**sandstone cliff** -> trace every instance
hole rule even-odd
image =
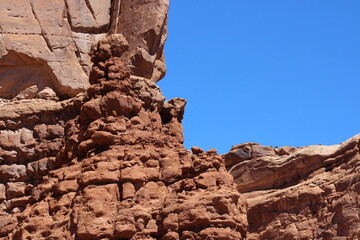
[[[166,101],[155,83],[165,75],[163,47],[166,35],[168,1],[55,1],[30,1],[0,1],[5,18],[1,30],[1,72],[0,152],[0,239],[207,239],[243,239],[246,234],[247,221],[245,201],[237,190],[232,177],[225,169],[224,159],[214,151],[204,152],[196,147],[189,151],[184,148],[181,122],[186,101],[179,98]],[[86,90],[75,97],[68,98]]]
[[[163,48],[167,33],[168,0],[49,0],[0,0],[0,155],[0,239],[139,239],[188,240],[210,239],[217,240],[254,239],[360,239],[360,186],[359,135],[335,146],[321,146],[272,148],[253,143],[235,145],[229,153],[220,156],[215,150],[204,151],[197,147],[187,150],[183,147],[182,121],[186,101],[178,97],[167,102],[156,84],[165,74]]]
[[[223,158],[214,151],[204,152],[195,148],[190,152],[184,149],[181,122],[186,101],[182,99],[173,99],[166,102],[159,89],[153,82],[145,79],[132,78],[120,58],[112,56],[104,62],[100,61],[95,62],[91,79],[92,84],[83,97],[61,102],[47,102],[39,101],[37,107],[26,111],[21,108],[28,102],[21,102],[17,104],[6,104],[3,108],[10,108],[20,115],[8,113],[3,116],[6,127],[10,129],[9,122],[19,121],[19,125],[14,125],[12,130],[2,130],[1,148],[3,148],[0,175],[1,217],[2,215],[0,235],[4,239],[188,239],[203,239],[211,236],[215,239],[242,239],[246,232],[245,202],[236,189],[231,175],[226,172]],[[41,118],[43,112],[54,119]],[[102,42],[113,41],[112,36]],[[25,122],[25,116],[34,120]]]
[[[110,33],[122,33],[129,45],[124,60],[130,66],[131,74],[156,81],[160,80],[165,75],[165,67],[163,55],[163,47],[167,33],[167,17],[168,1],[148,0],[135,1],[127,0],[54,0],[49,1],[39,0],[0,0],[0,98],[11,98],[15,97],[24,98],[24,94],[20,94],[27,89],[32,93],[31,97],[46,87],[53,89],[60,98],[72,97],[81,92],[85,91],[89,86],[88,77],[92,65],[89,54],[91,47]],[[30,94],[25,94],[26,98]]]

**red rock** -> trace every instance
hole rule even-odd
[[[223,240],[228,240],[241,239],[242,237],[240,233],[236,232],[229,228],[224,229],[222,228],[208,228],[206,229],[199,232],[201,233],[198,234],[201,239],[206,239]]]
[[[37,93],[36,96],[38,98],[49,100],[58,101],[59,99],[56,93],[52,88],[46,87],[45,88]]]
[[[86,103],[82,106],[82,111],[85,115],[86,113],[86,117],[91,120],[95,120],[100,118],[102,116],[100,106],[100,98],[95,98],[97,99],[92,99],[92,100]]]
[[[179,214],[171,213],[164,219],[163,224],[163,230],[166,232],[174,231],[174,232],[178,231],[179,228],[178,215]],[[169,234],[173,237],[174,237],[174,234]],[[168,239],[171,236],[167,236]],[[178,238],[178,233],[177,236]]]
[[[12,163],[17,162],[17,157],[18,153],[14,150],[8,151],[4,150],[0,150],[0,158],[5,162],[7,162]]]
[[[105,126],[105,122],[100,119],[96,119],[96,120],[90,123],[87,128],[82,137],[84,138],[82,139],[87,139],[91,138],[92,135],[97,131],[104,128]]]
[[[246,223],[245,212],[246,207],[245,202],[236,191],[232,178],[225,170],[223,158],[212,151],[195,155],[183,148],[182,143],[181,122],[184,105],[179,104],[175,101],[167,105],[167,111],[172,116],[170,122],[162,122],[161,109],[164,103],[158,88],[148,81],[136,79],[110,80],[93,81],[99,85],[98,92],[90,96],[87,101],[91,103],[92,99],[99,98],[104,100],[100,113],[86,119],[76,116],[65,124],[48,124],[43,127],[38,127],[37,139],[44,139],[35,146],[39,156],[49,154],[55,149],[51,145],[65,138],[66,142],[60,146],[61,150],[56,157],[48,157],[28,163],[29,181],[34,181],[35,187],[29,187],[24,196],[8,200],[7,215],[16,214],[25,224],[11,230],[11,235],[19,239],[47,237],[58,235],[66,239],[115,239],[119,238],[138,239],[186,239],[188,234],[197,237],[204,236],[200,232],[216,225],[218,229],[232,228],[224,235],[245,236]],[[66,137],[59,131],[52,130],[51,138],[49,134],[49,126],[62,126],[66,126]],[[106,99],[115,100],[115,105],[108,104]],[[89,109],[77,107],[81,114]],[[44,166],[50,166],[51,171],[44,171]],[[41,229],[40,222],[46,222]]]
[[[127,129],[126,123],[125,119],[121,118],[119,119],[118,119],[114,122],[107,123],[103,128],[103,130],[111,133],[115,134],[119,132],[125,132]]]
[[[111,92],[107,94],[100,100],[100,106],[102,110],[106,113],[106,116],[123,116],[128,117],[134,114],[137,114],[140,110],[141,105],[140,101],[133,98],[132,97],[123,95],[119,92]]]
[[[179,234],[176,232],[168,232],[167,235],[166,233],[162,239],[165,240],[179,240],[180,238],[179,239]]]
[[[245,144],[241,144],[233,146],[229,153],[225,154],[225,161],[226,167],[229,167],[241,161],[254,158],[256,157],[267,156],[274,156],[275,154],[274,150],[270,147],[266,146],[262,146],[256,143],[243,143]]]
[[[78,210],[76,213],[77,217],[77,225],[76,234],[78,239],[95,239],[114,236],[114,218],[117,211],[117,203],[119,200],[119,190],[117,184],[111,184],[107,185],[99,186],[94,186],[90,185],[84,189],[81,198]]]
[[[180,159],[178,155],[170,155],[170,156],[163,158],[162,158],[159,160],[161,172],[162,177],[163,181],[168,182],[172,182],[176,180],[180,177],[182,173],[181,170],[181,166]]]
[[[6,197],[8,200],[13,198],[25,196],[25,192],[26,184],[22,182],[17,182],[19,183],[7,183],[6,188]]]
[[[87,152],[96,147],[96,146],[95,142],[91,139],[87,139],[89,140],[83,141],[78,145],[78,148],[79,154],[83,154]]]
[[[120,171],[104,171],[99,170],[95,171],[91,171],[85,172],[79,176],[79,181],[81,185],[97,184],[114,183],[118,182],[120,177]]]
[[[154,205],[154,206],[158,205],[158,206],[162,205],[168,193],[168,191],[164,183],[160,182],[161,183],[152,182],[148,182],[136,192],[135,196],[137,200],[141,205],[148,206]]]
[[[27,171],[28,175],[35,176],[45,175],[47,173],[48,169],[48,160],[50,160],[46,158],[36,161],[32,162],[27,165]]]
[[[137,232],[135,220],[131,212],[132,211],[126,211],[126,209],[123,209],[120,211],[121,215],[118,215],[117,220],[116,218],[115,232],[114,234],[116,238],[132,238],[135,234]]]
[[[8,165],[4,165],[0,166],[0,179],[2,179],[2,181],[26,181],[28,178],[26,170],[26,167],[23,165],[19,165],[14,164],[7,166]]]
[[[134,198],[133,197],[135,196],[135,192],[136,192],[135,188],[133,184],[129,182],[126,182],[122,184],[122,199]]]
[[[2,88],[0,92],[0,97],[11,97],[28,92],[29,86],[35,86],[39,91],[39,97],[56,100],[53,94],[44,93],[44,90],[51,89],[59,96],[72,97],[88,88],[88,76],[92,65],[89,54],[94,48],[92,60],[96,62],[113,57],[121,57],[123,61],[132,66],[132,74],[139,76],[144,76],[141,66],[144,59],[148,59],[147,77],[155,82],[161,79],[165,73],[163,50],[167,32],[167,18],[168,0],[160,1],[141,2],[123,1],[124,2],[105,0],[101,1],[93,0],[87,1],[83,0],[77,1],[71,0],[50,2],[22,0],[9,1],[1,2],[2,26],[0,52],[1,60],[7,63],[0,69],[13,81],[1,81]],[[135,55],[140,49],[143,54],[141,59],[132,60],[131,56]],[[95,42],[109,35],[104,43],[97,44]],[[38,91],[29,92],[36,96]]]
[[[38,119],[34,129],[34,140],[29,137],[31,133],[25,130],[4,132],[0,141],[3,145],[24,148],[23,143],[32,144],[34,155],[29,154],[27,168],[23,165],[0,165],[0,178],[8,184],[24,186],[8,192],[7,204],[0,214],[7,216],[14,216],[21,221],[8,224],[4,236],[16,239],[39,239],[43,238],[66,239],[170,239],[204,238],[207,233],[214,237],[217,233],[220,237],[235,236],[241,239],[245,237],[247,222],[245,217],[246,207],[245,200],[240,197],[233,183],[233,179],[225,170],[223,158],[212,151],[193,150],[195,154],[188,151],[182,146],[183,138],[181,122],[184,113],[185,99],[174,99],[166,102],[159,89],[153,82],[140,78],[129,77],[123,63],[118,58],[110,58],[105,62],[96,62],[94,68],[98,73],[92,75],[92,86],[84,103],[69,103],[61,102],[60,106]],[[47,105],[43,105],[30,114],[42,114]],[[9,117],[12,111],[0,112]],[[28,187],[23,181],[32,183]],[[104,71],[104,77],[99,71]],[[95,79],[96,75],[102,79]]]
[[[204,150],[198,147],[194,146],[190,148],[192,149],[191,150],[193,154],[199,154],[204,153]]]
[[[96,145],[104,146],[108,146],[114,144],[116,137],[116,136],[108,132],[104,131],[97,131],[93,134],[92,134],[91,138]]]
[[[0,237],[5,237],[15,229],[17,222],[17,221],[14,217],[8,216],[2,216],[0,219]]]
[[[70,192],[75,192],[77,191],[79,186],[76,179],[72,180],[68,180],[62,181],[54,186],[54,193],[58,195],[63,195]]]
[[[0,184],[0,201],[6,200],[6,188],[4,184]]]
[[[284,146],[286,147],[276,148],[274,150],[277,156],[278,155],[280,156],[285,155],[289,155],[297,150],[297,148],[296,147],[292,147]]]
[[[146,174],[145,169],[137,165],[135,165],[137,166],[129,167],[123,169],[122,168],[120,173],[121,175],[121,180],[126,181],[134,182],[141,181],[145,181],[147,177]]]
[[[25,196],[17,198],[10,199],[12,200],[7,201],[6,206],[7,204],[7,210],[10,211],[17,207],[20,208],[24,209],[27,205],[33,201],[33,199],[29,196]]]
[[[247,200],[249,207],[247,214],[249,223],[248,239],[273,239],[277,238],[286,239],[329,239],[352,238],[358,234],[357,229],[359,218],[355,213],[360,207],[353,197],[358,195],[356,184],[360,178],[360,175],[353,171],[359,164],[358,135],[339,145],[327,146],[311,146],[299,148],[284,147],[280,150],[275,150],[277,156],[258,156],[236,163],[230,168],[230,172],[234,177],[240,192],[244,192],[244,196]]]
[[[1,73],[5,72],[16,80],[11,82],[0,81],[0,96],[11,98],[0,100],[0,239],[127,239],[132,240],[229,239],[360,239],[359,198],[360,190],[359,159],[359,135],[336,146],[321,146],[272,148],[254,143],[247,143],[233,146],[229,153],[221,156],[213,149],[206,152],[196,146],[187,151],[183,146],[182,120],[186,103],[185,99],[177,98],[166,101],[156,83],[165,73],[163,46],[166,36],[168,0],[120,1],[57,1],[48,2],[15,0],[2,3],[5,15],[3,27],[19,33],[2,32],[5,46],[0,46]],[[88,92],[69,99],[65,99],[85,90],[87,83],[81,85],[90,69],[88,52],[94,39],[101,41],[91,47],[92,67]],[[36,79],[30,76],[28,72],[35,73]],[[26,78],[30,86],[23,83]],[[114,34],[105,35],[107,31]]]
[[[127,68],[123,62],[120,58],[114,57],[115,58],[111,58],[106,61],[105,64],[108,69],[108,78],[111,79],[117,79],[122,80],[126,78],[130,77],[130,73]]]
[[[49,202],[49,210],[54,213],[56,214],[58,213],[62,214],[64,212],[62,211],[67,211],[72,204],[72,202],[76,194],[76,192],[70,192],[62,195],[60,199],[56,200],[55,199],[51,199]]]

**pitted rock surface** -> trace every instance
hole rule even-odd
[[[92,83],[85,96],[67,102],[45,101],[46,105],[31,110],[8,115],[16,125],[8,127],[8,121],[4,119],[7,130],[2,130],[0,140],[3,151],[0,173],[0,212],[1,218],[0,239],[163,239],[167,240],[180,239],[232,239],[243,239],[246,234],[247,221],[245,201],[237,191],[232,177],[225,169],[224,159],[214,151],[188,151],[182,146],[183,139],[181,122],[186,101],[179,98],[170,100],[166,102],[159,89],[152,81],[140,78],[132,78],[125,64],[118,57],[112,57],[103,62],[95,62],[93,69],[97,74],[92,74]],[[25,124],[17,117],[37,117],[32,126]],[[41,115],[43,108],[47,111],[49,117],[54,116],[53,123],[49,125]],[[75,114],[64,113],[71,103]],[[15,102],[2,107],[15,107]],[[27,104],[24,99],[18,105]]]
[[[297,240],[319,239],[324,240],[360,240],[360,177],[359,134],[340,145],[274,148],[253,143],[235,145],[227,155],[218,155],[214,149],[205,151],[198,147],[186,150],[183,145],[182,121],[186,103],[185,99],[177,98],[166,101],[156,84],[164,75],[166,70],[163,52],[167,31],[168,0],[11,0],[0,0],[0,240],[38,239],[81,240],[85,239],[120,240],[201,240],[274,239]]]

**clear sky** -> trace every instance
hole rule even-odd
[[[224,1],[202,0],[170,0],[169,25],[169,33],[165,51],[168,70],[167,75],[159,84],[166,98],[183,97],[188,101],[183,122],[185,137],[185,147],[198,146],[206,150],[216,148],[219,153],[227,153],[233,145],[248,142],[254,142],[271,146],[301,146],[317,144],[331,145],[340,143],[360,132],[360,0],[228,0]]]

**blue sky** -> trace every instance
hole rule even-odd
[[[158,83],[167,99],[175,97],[183,97],[188,101],[183,122],[185,138],[185,147],[198,146],[205,149],[216,148],[219,153],[225,153],[234,145],[246,142],[254,142],[271,146],[302,146],[316,144],[330,145],[340,143],[360,132],[360,1],[320,0],[229,0],[225,1],[185,0],[171,0],[169,16],[169,34],[165,50],[168,71],[166,77]]]

